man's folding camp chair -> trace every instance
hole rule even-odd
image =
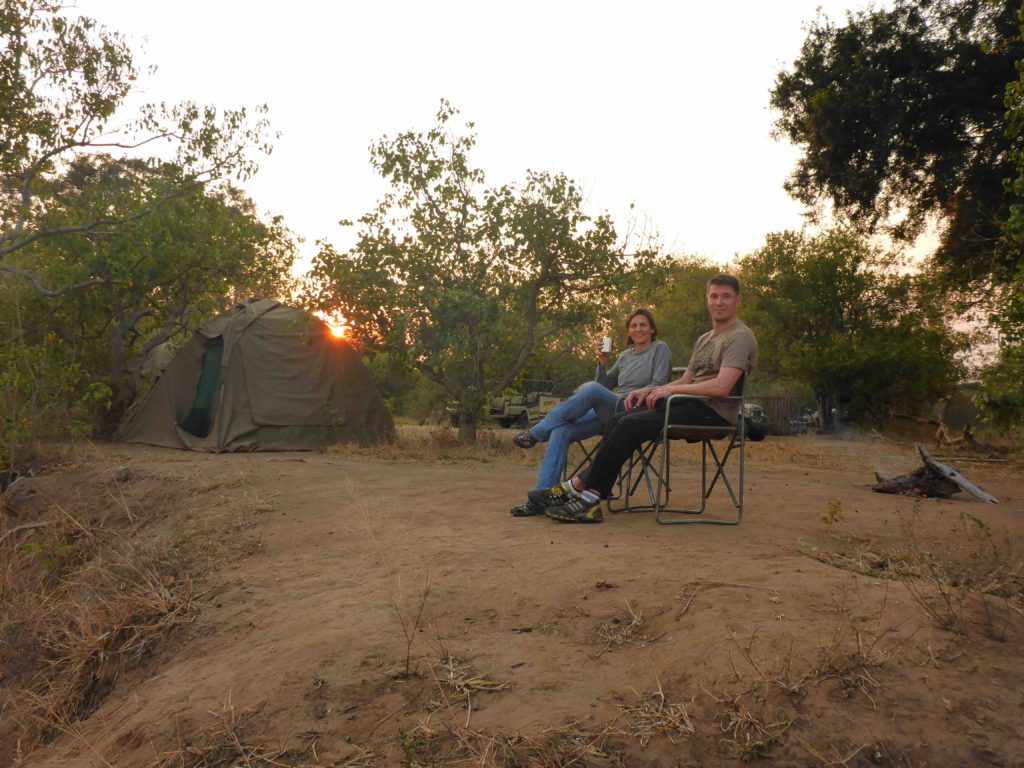
[[[745,432],[743,411],[742,378],[737,388],[740,394],[722,398],[738,403],[740,415],[735,426],[702,426],[676,425],[669,423],[670,407],[672,401],[678,398],[710,399],[702,396],[688,395],[671,395],[666,402],[665,419],[661,434],[657,439],[648,442],[635,452],[620,478],[620,483],[623,505],[617,509],[608,504],[611,511],[654,511],[658,524],[697,524],[738,525],[743,519],[743,505],[745,457]],[[692,443],[701,442],[701,467],[700,506],[696,508],[669,507],[669,499],[671,494],[670,471],[670,448],[672,440],[685,440]],[[726,490],[736,511],[735,518],[724,519],[697,517],[705,514],[708,499],[720,480]],[[727,473],[728,462],[734,452],[738,453],[738,485],[734,487]],[[642,483],[647,492],[647,504],[635,504],[633,498]],[[714,470],[709,479],[709,455]],[[715,445],[715,441],[726,441],[723,448]]]

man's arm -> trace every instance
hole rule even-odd
[[[692,376],[688,372],[677,381],[649,390],[644,399],[648,408],[653,408],[658,401],[674,394],[680,394],[697,395],[711,397],[728,397],[744,372],[742,368],[722,367],[715,378],[698,383],[692,383]]]

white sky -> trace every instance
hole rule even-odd
[[[442,96],[461,110],[460,123],[474,121],[479,139],[472,159],[494,185],[523,179],[526,169],[564,171],[586,190],[588,213],[610,212],[622,235],[630,218],[630,202],[672,252],[704,255],[721,262],[758,247],[767,232],[802,226],[801,207],[781,189],[798,156],[796,148],[770,139],[769,92],[777,72],[794,61],[818,6],[834,22],[867,4],[859,0],[734,0],[730,2],[557,2],[414,1],[261,3],[232,0],[179,0],[173,4],[128,0],[80,0],[78,10],[129,36],[141,50],[136,63],[158,65],[157,74],[140,79],[141,98],[150,101],[192,99],[226,108],[268,103],[272,128],[283,133],[257,175],[243,185],[262,211],[283,215],[288,226],[307,241],[301,250],[308,259],[315,251],[314,240],[324,237],[343,250],[352,244],[352,232],[336,225],[339,219],[355,219],[375,205],[385,187],[369,166],[367,147],[381,135],[430,127]]]

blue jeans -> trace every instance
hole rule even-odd
[[[560,482],[569,448],[573,442],[600,434],[603,430],[604,422],[614,414],[620,401],[619,395],[593,380],[583,385],[569,398],[558,405],[528,432],[538,441],[548,443],[538,474],[535,489],[548,488]]]

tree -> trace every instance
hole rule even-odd
[[[266,223],[260,220],[251,201],[234,187],[192,187],[167,200],[145,217],[127,220],[107,237],[96,239],[70,238],[40,239],[11,256],[32,264],[32,273],[50,285],[77,285],[98,274],[110,279],[87,290],[68,293],[57,303],[20,283],[0,284],[0,301],[20,307],[18,327],[8,329],[7,337],[36,345],[55,334],[83,374],[82,383],[103,383],[108,401],[96,411],[95,435],[110,435],[138,393],[147,356],[158,346],[194,328],[200,320],[252,296],[282,297],[291,290],[290,270],[295,254],[294,240],[278,218]],[[182,174],[176,165],[90,155],[74,159],[65,174],[50,181],[55,200],[37,221],[52,232],[74,222],[132,210]]]
[[[1003,183],[1014,174],[1012,148],[1020,139],[1007,134],[1004,100],[1007,83],[1017,78],[1014,63],[1024,58],[1018,15],[1021,4],[1016,0],[896,0],[891,10],[872,10],[850,15],[844,27],[819,19],[811,25],[800,55],[790,70],[778,74],[770,104],[782,114],[776,123],[777,133],[801,147],[803,154],[785,188],[808,206],[828,200],[839,214],[871,232],[880,227],[901,240],[912,240],[932,216],[942,224],[941,241],[932,262],[952,288],[1009,282],[1020,264],[1021,247],[996,249],[1002,227],[1021,200],[1021,189]]]
[[[758,332],[760,359],[786,377],[806,384],[815,393],[822,428],[830,428],[833,409],[847,408],[850,418],[882,421],[893,408],[910,410],[951,392],[959,379],[960,368],[955,359],[962,340],[950,331],[916,278],[895,273],[880,255],[855,234],[837,230],[813,238],[791,232],[768,235],[764,247],[739,261],[746,299],[745,320]]]
[[[111,235],[118,226],[148,214],[166,200],[213,179],[229,176],[246,177],[257,168],[248,153],[254,148],[269,153],[266,121],[261,117],[251,122],[245,109],[223,111],[190,103],[143,106],[134,119],[122,125],[113,122],[138,76],[131,50],[124,38],[89,18],[64,15],[64,6],[52,0],[5,0],[0,9],[3,48],[0,52],[0,271],[28,282],[39,293],[53,298],[69,290],[109,282],[113,276],[99,273],[85,275],[76,283],[47,286],[31,268],[10,258],[15,253],[40,240],[66,236],[94,239]],[[88,216],[63,222],[59,227],[41,224],[55,202],[53,180],[61,175],[72,158],[98,150],[131,152],[145,145],[169,145],[178,175],[165,177],[166,186],[148,188],[149,197],[136,199],[136,207],[111,213],[94,211]]]
[[[659,333],[659,339],[665,341],[671,349],[673,366],[679,367],[687,364],[695,342],[699,336],[710,328],[706,299],[708,279],[723,271],[721,267],[702,258],[682,256],[673,260],[667,279],[649,293],[646,302],[655,312]]]
[[[562,174],[528,172],[524,184],[486,188],[483,172],[470,164],[469,153],[476,140],[469,123],[464,134],[452,134],[447,126],[457,111],[442,101],[436,126],[425,132],[410,131],[382,139],[370,148],[371,164],[393,187],[375,208],[359,219],[358,241],[349,253],[338,253],[329,243],[322,243],[306,286],[306,301],[324,312],[341,312],[371,347],[382,348],[441,387],[459,404],[460,440],[474,441],[477,415],[491,396],[502,391],[526,364],[535,350],[566,328],[578,328],[602,316],[607,295],[625,289],[638,273],[652,269],[658,258],[648,249],[627,257],[608,216],[591,217],[582,211],[583,196],[577,186]]]
[[[1024,260],[1018,259],[1015,274],[1003,294],[991,319],[998,330],[999,359],[981,373],[982,392],[977,402],[985,418],[1003,431],[1007,431],[1014,425],[1024,423],[1024,398],[1020,384],[1024,377]],[[1007,136],[1012,142],[1016,176],[1005,180],[1008,194],[1015,200],[1010,209],[1010,214],[1003,226],[1000,248],[1011,253],[1024,251],[1024,59],[1017,62],[1018,78],[1007,85],[1005,100],[1007,111]],[[1021,32],[1024,37],[1024,5],[1021,11]]]

